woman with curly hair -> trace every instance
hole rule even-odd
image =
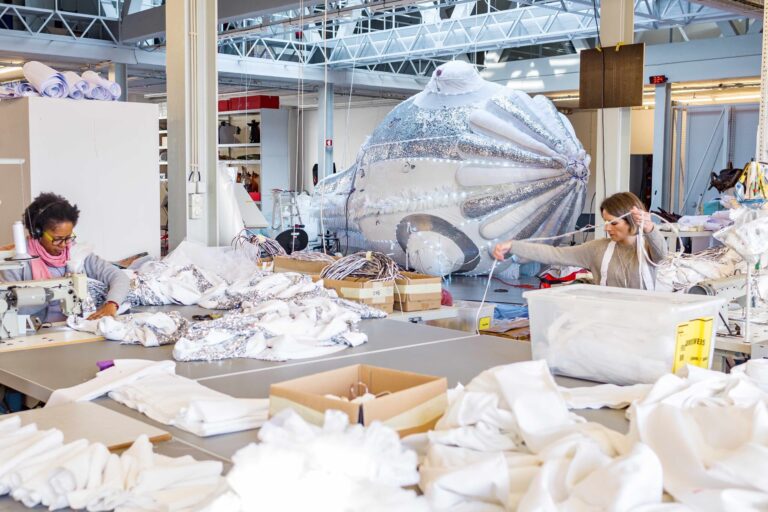
[[[0,272],[0,281],[17,281],[42,280],[62,277],[73,270],[67,267],[70,260],[70,250],[76,238],[74,229],[78,221],[80,212],[78,208],[63,197],[53,193],[40,193],[23,213],[23,221],[28,232],[28,253],[38,258],[25,262],[22,269]],[[84,259],[82,269],[78,269],[90,278],[98,280],[108,285],[109,289],[106,302],[88,318],[96,319],[108,316],[114,316],[129,293],[130,282],[127,276],[112,264],[93,254],[90,254]],[[59,304],[50,304],[44,321],[53,321],[63,319]],[[39,315],[43,310],[37,311],[24,311],[25,314]]]

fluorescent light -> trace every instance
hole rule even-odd
[[[18,73],[18,72],[22,71],[22,67],[14,66],[12,67],[6,67],[0,68],[0,76],[8,74]]]

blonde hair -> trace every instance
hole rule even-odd
[[[643,212],[647,210],[639,198],[634,194],[630,192],[621,192],[612,195],[607,198],[600,204],[600,212],[606,212],[614,217],[621,217],[626,214],[627,216],[622,219],[627,222],[630,228],[630,233],[633,235],[638,232],[639,227],[635,222],[631,215],[628,215],[634,206]]]

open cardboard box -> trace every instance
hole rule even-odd
[[[274,259],[274,272],[293,272],[312,275],[318,274],[331,263],[323,261],[307,261],[294,259],[286,256],[276,256]]]
[[[388,313],[392,313],[394,306],[394,282],[368,281],[370,280],[348,278],[343,280],[322,279],[325,288],[335,290],[339,297],[358,302],[380,309]],[[323,278],[319,276],[313,276],[313,280],[316,281]]]
[[[293,409],[308,422],[319,425],[323,424],[325,411],[331,409],[339,410],[347,414],[351,423],[368,425],[377,420],[395,429],[401,437],[432,429],[447,408],[447,380],[444,378],[359,364],[270,385],[270,418],[286,408]],[[357,383],[363,383],[369,392],[376,395],[389,392],[375,399],[359,404],[325,397],[329,395],[350,397],[351,388],[359,387],[361,395],[365,389]]]
[[[408,312],[429,310],[434,309],[440,309],[442,298],[442,278],[413,272],[402,272],[403,279],[395,279],[394,302],[394,308],[400,311]]]

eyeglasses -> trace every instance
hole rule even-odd
[[[46,231],[43,231],[43,237],[44,237],[55,246],[63,247],[72,244],[76,241],[77,236],[73,233],[72,235],[65,237],[54,237]]]

